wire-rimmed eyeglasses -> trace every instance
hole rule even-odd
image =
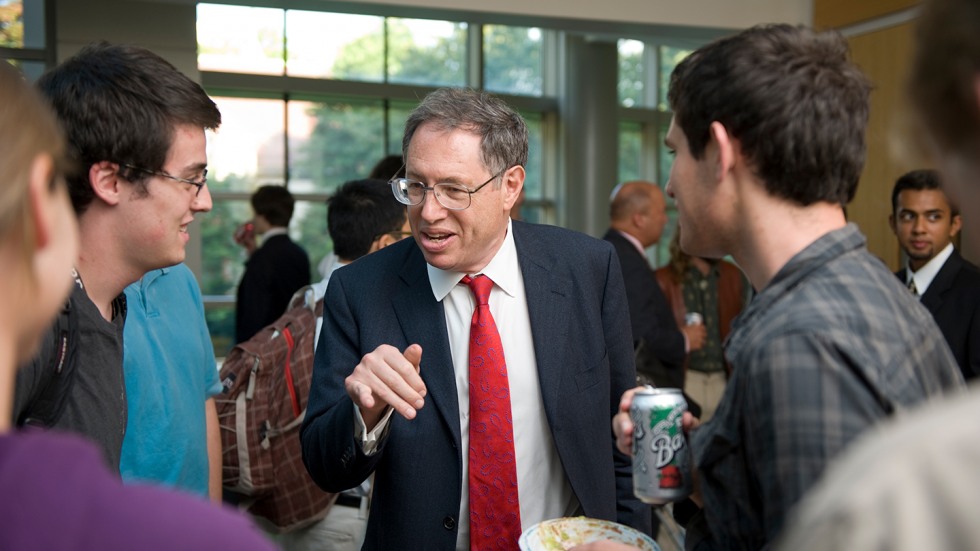
[[[192,185],[196,187],[195,196],[199,196],[200,192],[207,183],[207,169],[204,169],[200,180],[196,181],[175,176],[163,171],[156,171],[142,168],[127,164],[122,164],[123,167],[147,174],[163,177],[175,181]]]
[[[406,178],[394,178],[389,181],[395,197],[400,203],[411,206],[420,205],[424,199],[426,192],[432,191],[440,205],[449,210],[464,210],[471,205],[471,196],[499,177],[511,167],[508,166],[495,174],[474,189],[471,190],[461,184],[449,183],[437,183],[430,187],[418,181]]]

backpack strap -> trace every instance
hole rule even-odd
[[[31,399],[20,415],[17,421],[19,425],[49,428],[55,425],[65,411],[69,394],[74,381],[75,364],[74,359],[75,351],[78,341],[75,307],[70,294],[45,338],[40,353],[34,358],[35,368],[41,373]],[[84,288],[78,273],[73,271],[75,282],[79,289]]]
[[[287,344],[287,350],[284,371],[284,376],[286,380],[288,391],[290,395],[293,411],[295,416],[299,416],[302,412],[300,405],[299,400],[295,386],[291,365],[292,361],[292,354],[295,347],[295,342],[291,330],[286,326],[281,333]]]

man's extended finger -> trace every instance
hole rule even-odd
[[[404,356],[406,360],[413,364],[417,371],[419,370],[422,353],[422,349],[420,345],[416,344],[412,344],[405,349]]]
[[[421,378],[421,368],[420,364],[422,355],[422,347],[417,344],[413,344],[405,349],[404,355],[405,359],[411,363],[414,367],[417,378],[406,377],[406,379],[415,391],[423,397],[427,394],[425,385]]]

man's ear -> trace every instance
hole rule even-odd
[[[110,205],[117,205],[120,201],[119,165],[106,161],[101,161],[91,165],[89,169],[89,181],[96,196],[104,202]]]
[[[632,213],[630,217],[633,227],[637,228],[641,228],[645,227],[647,221],[647,217],[645,212],[639,210]]]
[[[369,250],[369,254],[375,252],[384,248],[392,244],[397,241],[391,234],[385,233],[373,241],[371,246]]]
[[[893,232],[897,237],[898,234],[897,229],[895,221],[895,217],[894,213],[889,215],[888,220],[889,226]]]
[[[714,120],[709,127],[709,133],[712,141],[716,145],[717,149],[716,171],[715,176],[718,181],[722,180],[728,172],[732,170],[736,162],[737,146],[734,139],[720,122]]]
[[[502,176],[502,184],[505,189],[505,208],[509,211],[519,198],[526,174],[524,168],[518,164],[509,168]]]
[[[961,215],[957,214],[952,216],[951,222],[950,235],[951,238],[955,237],[961,229],[962,223]]]

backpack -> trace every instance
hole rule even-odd
[[[266,519],[281,533],[309,525],[323,518],[337,495],[322,491],[309,476],[302,459],[299,429],[304,418],[312,376],[316,320],[322,313],[323,301],[314,299],[313,287],[306,286],[295,293],[283,315],[248,340],[235,346],[219,369],[224,392],[215,397],[221,431],[223,485],[226,490],[243,498],[239,505],[253,515]]]
[[[37,372],[39,377],[31,395],[20,410],[15,413],[17,426],[30,426],[48,428],[55,426],[67,407],[68,397],[74,382],[75,358],[79,337],[72,297],[70,294],[55,320],[43,337],[38,352],[30,362],[34,363],[34,369],[18,369],[18,381],[22,377],[28,377],[28,373]],[[77,272],[72,271],[77,286],[82,289],[82,284]]]
[[[53,427],[67,407],[67,399],[73,383],[75,363],[73,359],[78,340],[71,310],[72,305],[69,299],[65,304],[53,325],[45,334],[37,356],[31,361],[36,363],[42,378],[36,387],[36,391],[31,397],[16,420],[17,426]],[[26,377],[28,370],[17,370]]]

